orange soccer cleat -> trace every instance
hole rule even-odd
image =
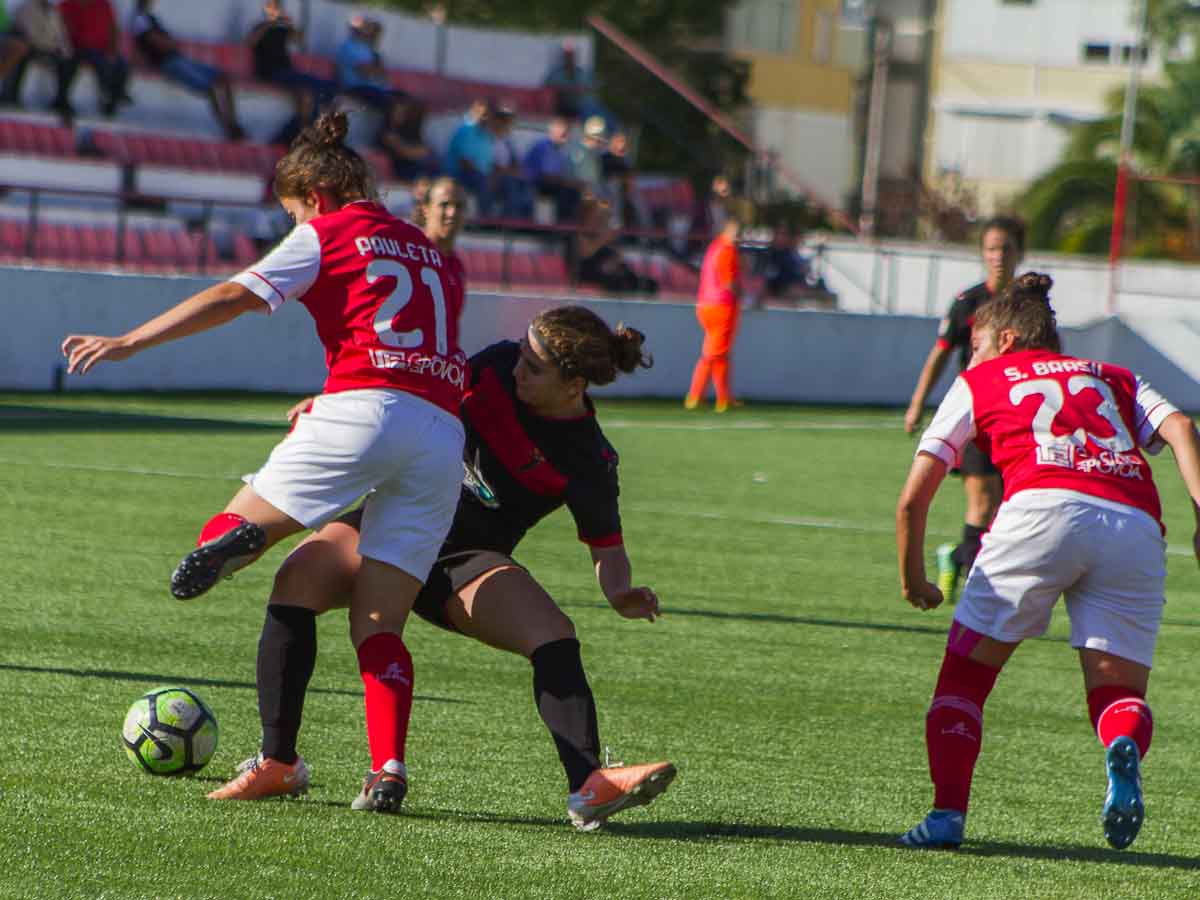
[[[307,792],[310,780],[308,770],[302,758],[297,757],[296,763],[288,764],[269,758],[265,758],[260,754],[239,764],[237,776],[218,789],[206,795],[209,799],[226,800],[258,800],[276,796],[298,796]]]
[[[646,764],[596,769],[578,791],[568,795],[568,815],[573,825],[579,830],[590,831],[599,827],[611,816],[630,807],[647,804],[665,791],[677,774],[674,764],[664,761]]]

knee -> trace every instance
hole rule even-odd
[[[539,643],[549,643],[554,641],[577,638],[576,631],[573,621],[564,613],[556,608],[555,614],[548,616],[541,629],[543,640]]]

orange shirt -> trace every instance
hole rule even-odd
[[[700,273],[698,300],[699,305],[713,305],[736,306],[738,302],[738,292],[740,285],[740,268],[736,244],[724,235],[720,235],[709,244],[705,254]]]

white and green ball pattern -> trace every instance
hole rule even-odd
[[[125,717],[122,739],[128,756],[145,771],[157,775],[191,774],[200,770],[213,756],[218,742],[218,726],[212,711],[192,690],[176,686],[163,686],[149,691],[134,703]]]

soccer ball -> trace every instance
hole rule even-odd
[[[190,689],[176,686],[163,686],[149,691],[132,705],[124,720],[122,739],[127,755],[146,772],[157,775],[191,774],[200,770],[213,757],[218,741],[218,726],[214,715],[205,703]]]

